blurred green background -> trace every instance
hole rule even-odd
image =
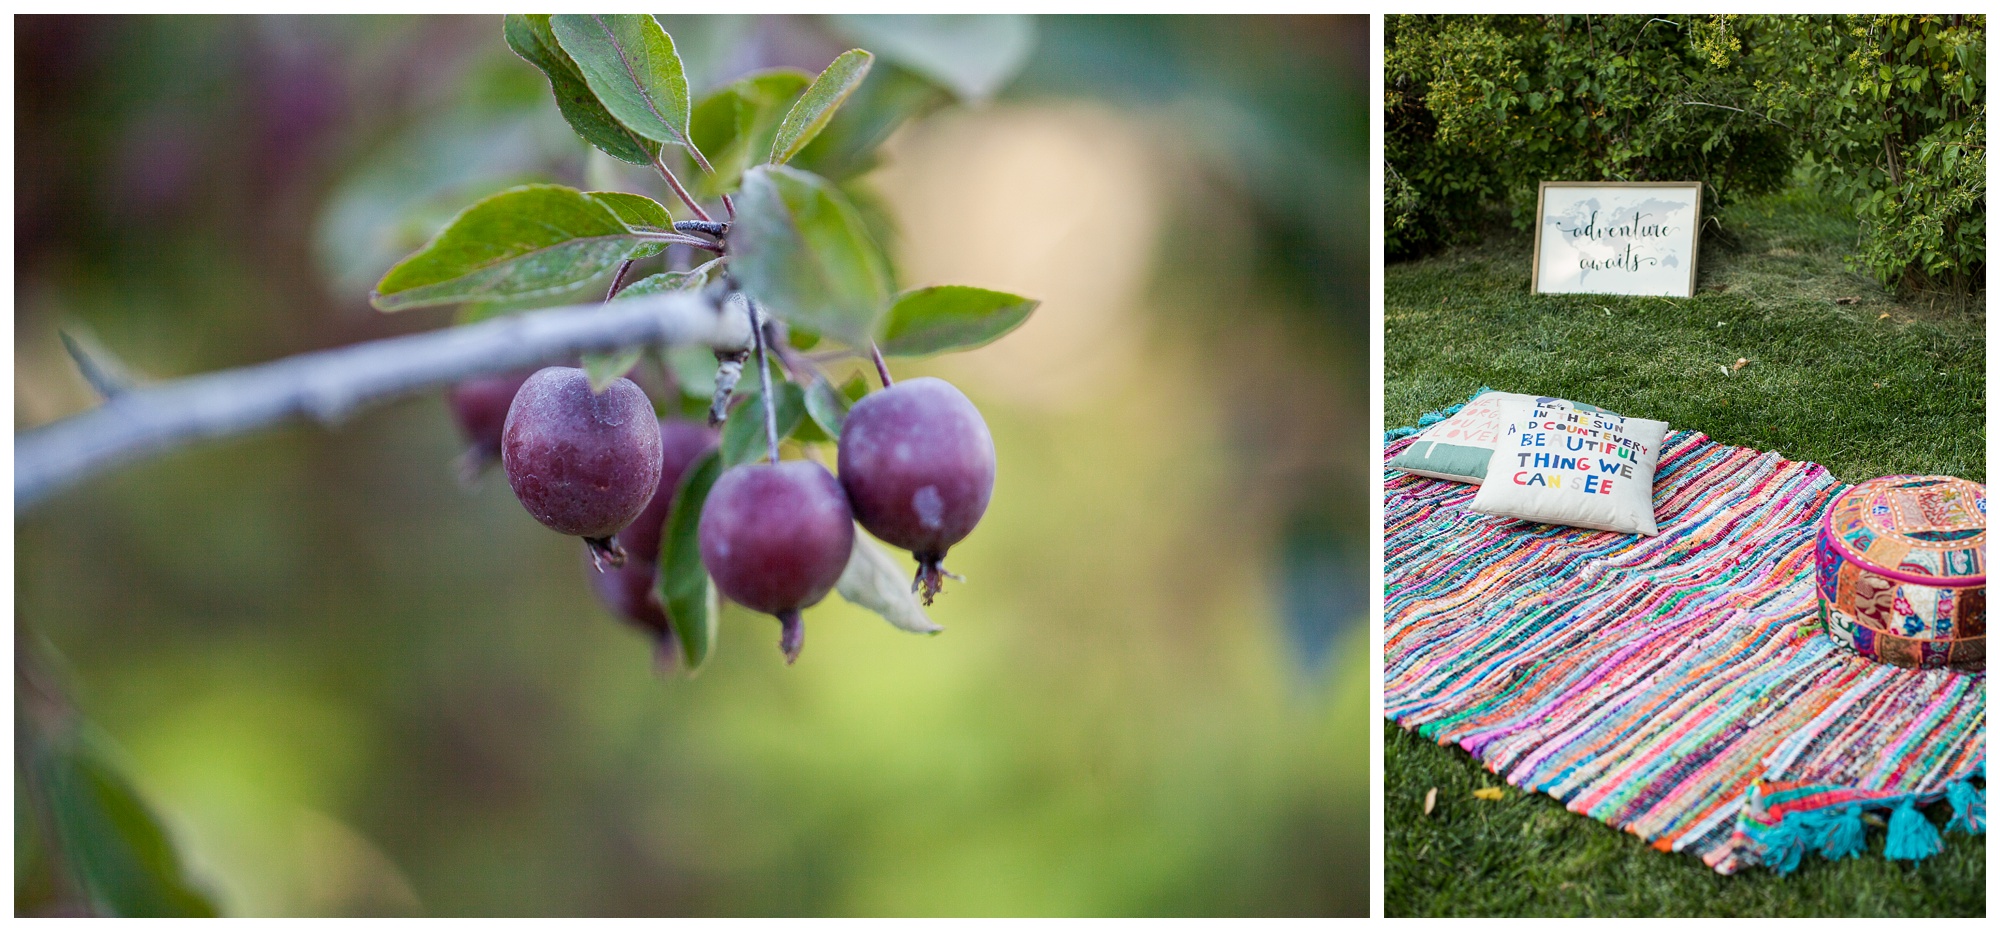
[[[959,281],[1043,298],[1032,321],[992,347],[901,368],[954,380],[983,408],[999,448],[999,479],[986,521],[951,557],[961,574],[933,609],[943,635],[912,637],[834,599],[807,613],[810,645],[796,668],[783,666],[770,618],[730,609],[716,660],[691,681],[657,676],[646,643],[591,599],[575,544],[536,525],[495,475],[468,492],[454,478],[459,442],[438,396],[388,403],[333,431],[297,426],[172,454],[75,489],[16,523],[17,706],[24,663],[108,739],[110,756],[162,819],[189,872],[227,914],[1365,914],[1367,882],[1367,277],[1366,18],[1056,18],[1022,21],[1028,64],[992,102],[947,108],[896,133],[870,183],[901,231],[890,246],[905,286]],[[496,17],[254,18],[17,17],[15,423],[20,432],[93,405],[57,334],[85,333],[146,378],[162,379],[447,324],[449,310],[383,316],[366,305],[367,285],[477,195],[529,179],[584,185],[594,171],[535,70],[506,51]],[[820,67],[876,24],[782,17],[666,18],[698,92],[758,66]],[[17,791],[17,913],[82,909],[57,876]]]

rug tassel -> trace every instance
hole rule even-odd
[[[1933,856],[1942,850],[1942,842],[1937,830],[1915,806],[1912,799],[1905,799],[1894,811],[1889,821],[1887,843],[1884,850],[1884,857],[1895,860],[1917,861]]]
[[[1831,809],[1817,809],[1800,812],[1790,817],[1789,821],[1796,822],[1800,841],[1807,850],[1824,850],[1834,822],[1840,814],[1836,811]]]
[[[1949,784],[1947,796],[1954,813],[1946,825],[1946,831],[1956,831],[1970,835],[1984,834],[1984,794],[1981,788],[1973,786],[1970,780],[1960,780]]]
[[[1859,807],[1849,805],[1833,815],[1826,823],[1820,846],[1821,854],[1831,860],[1859,856],[1866,852],[1865,829]]]
[[[1767,849],[1764,856],[1765,863],[1780,875],[1792,873],[1800,864],[1807,847],[1803,834],[1804,826],[1798,818],[1787,818],[1781,820],[1766,833],[1764,840]]]

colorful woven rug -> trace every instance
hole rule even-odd
[[[1550,794],[1573,811],[1633,832],[1663,850],[1691,852],[1722,874],[1759,864],[1789,873],[1808,852],[1838,858],[1866,851],[1865,810],[1887,810],[1886,857],[1917,860],[1942,849],[1937,829],[1915,807],[1949,797],[1953,812],[1946,831],[1984,832],[1984,675],[1882,666],[1839,648],[1819,629],[1812,570],[1815,522],[1843,488],[1822,466],[1713,442],[1699,433],[1675,431],[1663,449],[1655,485],[1658,538],[1526,523],[1467,511],[1477,487],[1387,470],[1385,486],[1385,705],[1387,717],[1440,743],[1457,744],[1516,787]],[[1390,459],[1411,441],[1399,430],[1385,452]]]

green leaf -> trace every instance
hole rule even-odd
[[[1023,323],[1038,306],[1040,301],[1006,293],[966,286],[947,285],[914,290],[900,296],[884,322],[881,350],[887,356],[917,356],[973,348],[993,341]]]
[[[753,73],[714,91],[695,104],[689,133],[701,151],[709,157],[714,173],[701,173],[694,183],[711,196],[738,188],[743,171],[768,155],[780,123],[795,101],[812,82],[812,76],[796,69],[785,68]]]
[[[714,392],[716,361],[713,351],[702,345],[684,345],[666,348],[660,356],[684,396],[701,401],[704,411]],[[672,271],[654,274],[629,285],[619,292],[616,300],[654,295],[670,292],[697,290],[707,285],[712,274],[721,268],[719,258],[687,271]]]
[[[617,294],[619,299],[653,295],[676,291],[697,290],[709,284],[713,275],[722,268],[720,257],[686,271],[671,271],[653,274],[628,285]]]
[[[958,15],[841,15],[833,19],[840,30],[885,58],[920,74],[953,91],[959,98],[972,101],[987,101],[1019,73],[1036,45],[1034,23],[1028,16],[1004,14]]]
[[[631,231],[637,233],[648,232],[663,233],[672,231],[672,220],[664,206],[642,195],[613,191],[586,192],[586,196],[596,200],[610,210]],[[666,244],[662,242],[650,242],[634,253],[633,258],[648,258],[664,251]]]
[[[891,293],[899,291],[898,272],[893,255],[893,247],[899,235],[892,207],[865,176],[846,179],[836,185],[855,211],[884,260],[885,273]]]
[[[681,652],[685,672],[696,672],[708,659],[717,638],[718,606],[714,588],[701,561],[698,540],[699,520],[707,495],[724,468],[717,452],[709,451],[687,469],[676,491],[662,534],[656,586]]]
[[[664,359],[682,394],[688,398],[699,401],[705,412],[715,393],[717,361],[713,352],[705,346],[683,345],[670,348],[664,353]]]
[[[836,590],[844,600],[874,612],[899,629],[914,633],[935,634],[945,629],[930,620],[912,592],[911,581],[913,573],[858,527],[849,561],[836,585]]]
[[[785,116],[774,138],[769,158],[772,164],[785,164],[809,143],[828,123],[842,104],[864,80],[872,64],[873,55],[860,49],[851,49],[838,57],[816,78]]]
[[[40,777],[49,802],[60,849],[96,909],[116,916],[215,916],[218,912],[207,896],[190,883],[162,824],[123,776],[112,766],[102,740],[90,732],[79,730],[53,737],[38,753]]]
[[[508,45],[519,56],[542,71],[549,81],[560,111],[571,127],[587,142],[615,158],[635,164],[651,164],[660,145],[630,131],[611,114],[598,99],[575,62],[562,48],[552,30],[549,15],[507,14],[502,28]]]
[[[642,195],[613,191],[586,192],[586,196],[604,205],[626,226],[631,229],[667,232],[672,231],[672,221],[668,211],[662,204]]]
[[[808,328],[790,327],[787,333],[787,340],[793,348],[802,351],[809,350],[818,344],[820,337],[818,333]]]
[[[459,326],[501,316],[562,305],[568,303],[582,303],[602,296],[609,287],[610,280],[615,272],[615,268],[563,289],[524,298],[508,297],[471,301],[460,304],[453,316],[453,325]]]
[[[838,441],[850,403],[824,376],[819,376],[805,389],[803,397],[805,408],[812,420],[831,440]]]
[[[722,458],[726,468],[761,461],[769,455],[761,389],[753,382],[754,374],[747,371],[735,394],[743,400],[734,407],[723,428],[720,444]],[[803,390],[794,383],[773,378],[773,388],[777,395],[776,425],[778,438],[782,442],[798,428],[806,413]]]
[[[529,297],[563,293],[630,258],[646,254],[654,245],[633,234],[603,202],[571,188],[552,185],[529,185],[503,191],[478,202],[459,214],[424,247],[389,270],[377,286],[371,302],[381,310],[390,311],[462,301]]]
[[[841,393],[848,403],[849,408],[869,393],[868,383],[865,376],[857,372],[851,376],[840,388]]]
[[[610,353],[587,353],[582,355],[582,366],[589,380],[593,393],[602,393],[615,381],[622,378],[635,367],[644,354],[644,347],[632,347]]]
[[[805,327],[854,347],[866,346],[890,300],[886,264],[858,214],[837,189],[823,178],[784,166],[761,166],[747,172],[730,237],[732,272],[750,296],[789,325]]]
[[[886,62],[879,63],[818,136],[791,160],[793,165],[840,182],[869,171],[876,165],[878,147],[906,121],[925,115],[951,102],[951,93],[913,72]]]
[[[551,30],[565,52],[575,61],[591,91],[608,112],[633,133],[658,142],[689,146],[690,103],[687,79],[671,38],[650,14],[566,14],[551,16]]]

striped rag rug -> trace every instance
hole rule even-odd
[[[1570,810],[1634,833],[1662,850],[1691,852],[1725,875],[1754,864],[1789,873],[1808,852],[1838,859],[1867,851],[1864,811],[1887,812],[1885,856],[1916,861],[1942,849],[1937,829],[1916,807],[1948,797],[1953,811],[1945,831],[1984,832],[1984,675],[1877,665],[1837,646],[1819,628],[1813,569],[1816,522],[1844,486],[1819,465],[1711,441],[1699,432],[1675,431],[1662,449],[1654,492],[1660,534],[1653,538],[1532,523],[1468,512],[1476,486],[1385,472],[1385,707],[1388,718],[1433,740],[1459,745],[1512,785],[1554,796]],[[1391,459],[1412,441],[1399,430],[1385,450]]]

